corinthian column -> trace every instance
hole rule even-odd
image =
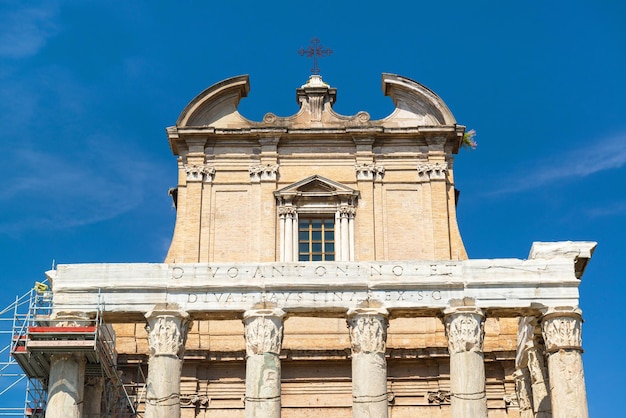
[[[347,320],[350,333],[352,356],[352,375],[353,405],[352,412],[354,418],[367,418],[371,417],[384,418],[388,417],[387,372],[387,368],[385,356],[388,321],[388,311],[383,308],[358,308],[349,310]]]
[[[285,312],[280,309],[258,309],[245,312],[243,318],[245,330],[246,348],[246,381],[245,418],[279,418],[281,413],[281,366],[279,356],[282,344],[283,332],[283,317]]]
[[[170,309],[156,310],[146,313],[149,349],[149,365],[147,381],[147,388],[145,414],[145,418],[180,417],[180,379],[187,332],[190,327],[189,315],[182,310]]]
[[[548,357],[548,368],[552,401],[552,418],[588,418],[588,410],[581,353],[582,349],[581,330],[582,321],[581,312],[578,308],[550,308],[545,311],[542,320],[542,330]]]
[[[487,408],[485,386],[485,374],[483,350],[484,328],[484,315],[481,309],[474,306],[448,307],[444,312],[444,319],[450,357],[451,416],[455,418],[487,418]]]

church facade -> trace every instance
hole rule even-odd
[[[578,308],[578,285],[596,244],[588,242],[534,243],[527,259],[469,260],[457,225],[454,159],[464,142],[465,126],[458,124],[443,100],[425,86],[400,75],[382,74],[383,93],[392,99],[396,109],[384,119],[372,120],[366,111],[347,117],[332,110],[338,92],[315,74],[295,92],[300,109],[294,116],[280,117],[268,112],[260,122],[249,121],[238,112],[238,104],[249,92],[248,76],[233,77],[209,87],[187,105],[167,134],[178,168],[178,185],[170,191],[177,211],[172,242],[164,264],[61,265],[49,273],[57,312],[89,312],[84,303],[103,306],[103,318],[115,328],[118,369],[126,372],[121,379],[134,379],[131,369],[139,364],[146,376],[146,391],[138,407],[144,417],[470,417],[475,418],[588,417],[581,354],[581,314]],[[76,405],[77,417],[86,412]]]

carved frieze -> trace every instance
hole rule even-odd
[[[260,310],[245,311],[244,316],[244,332],[246,344],[246,352],[247,356],[256,355],[261,355],[265,353],[280,354],[283,336],[283,320],[284,312],[279,309],[262,309]]]
[[[263,181],[276,181],[277,177],[279,166],[278,164],[259,164],[257,165],[253,165],[249,167],[249,171],[251,182],[256,183]]]
[[[443,180],[446,178],[446,174],[448,170],[448,165],[446,161],[441,163],[437,162],[438,163],[428,163],[418,164],[417,168],[419,179],[424,181],[431,180]]]
[[[187,176],[186,180],[189,182],[200,182],[200,181],[208,183],[212,182],[215,174],[215,168],[211,166],[205,164],[201,165],[193,165],[185,164],[184,167]]]
[[[171,314],[169,313],[153,312],[147,315],[148,323],[146,327],[148,334],[149,353],[151,357],[164,355],[167,356],[177,356],[182,359],[189,326],[188,315],[184,313]]]
[[[479,308],[452,308],[445,311],[445,326],[450,354],[471,351],[478,352],[483,352],[484,328],[484,316]]]
[[[562,349],[575,349],[580,350],[582,345],[581,331],[582,321],[580,310],[576,309],[572,309],[567,311],[551,311],[545,315],[542,320],[542,330],[547,352],[553,352]]]
[[[349,312],[347,321],[350,333],[351,347],[353,353],[385,353],[388,323],[387,314],[386,310],[380,309],[357,309]]]
[[[380,180],[384,177],[385,169],[382,165],[373,164],[355,164],[355,169],[357,176],[357,180]]]
[[[431,392],[427,392],[426,396],[427,396],[428,403],[433,404],[441,405],[442,404],[450,404],[451,400],[451,392],[449,391],[443,391],[439,390],[441,391]]]

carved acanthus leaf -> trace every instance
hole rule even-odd
[[[150,356],[169,355],[174,355],[182,358],[184,352],[184,348],[186,340],[188,324],[184,318],[163,315],[148,319],[149,323],[146,327],[148,334],[148,339]]]
[[[545,317],[542,322],[542,327],[544,339],[547,351],[552,352],[562,348],[569,349],[580,349],[582,345],[581,331],[582,319],[577,315],[571,315],[563,316],[555,315]]]
[[[246,347],[246,352],[248,356],[267,353],[280,354],[283,336],[283,325],[282,316],[272,315],[259,315],[255,316],[250,316],[244,319]]]
[[[373,164],[356,164],[355,168],[357,175],[357,180],[381,180],[385,172],[385,168],[381,165]]]
[[[259,182],[262,180],[276,180],[279,167],[279,164],[260,164],[256,165],[253,165],[248,168],[252,182]]]
[[[211,166],[204,164],[200,165],[192,164],[194,165],[185,164],[184,167],[187,177],[187,181],[199,181],[210,182],[213,180],[215,173],[215,168]]]
[[[448,340],[448,344],[450,353],[457,353],[471,351],[482,352],[483,348],[484,330],[484,317],[481,313],[475,312],[457,312],[445,316],[446,333]]]
[[[385,316],[378,314],[365,314],[361,315],[355,315],[348,318],[348,324],[350,331],[352,353],[385,353],[387,333],[388,321]]]
[[[441,163],[437,162],[438,163],[429,163],[419,164],[417,168],[418,174],[421,179],[445,179],[446,174],[448,170],[448,165],[446,161]]]

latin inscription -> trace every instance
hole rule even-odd
[[[449,276],[461,274],[461,266],[455,263],[445,264],[432,264],[426,263],[416,264],[367,264],[363,265],[354,263],[348,264],[329,264],[308,264],[256,265],[228,266],[222,265],[209,265],[203,275],[207,275],[211,279],[225,279],[240,280],[274,278],[287,278],[291,277],[300,278],[304,277],[343,278],[362,278],[366,277],[371,279],[384,278],[420,276],[428,277],[439,276]],[[171,270],[171,279],[178,280],[187,276],[184,266],[173,266]],[[195,270],[191,275],[197,275],[199,271]]]

